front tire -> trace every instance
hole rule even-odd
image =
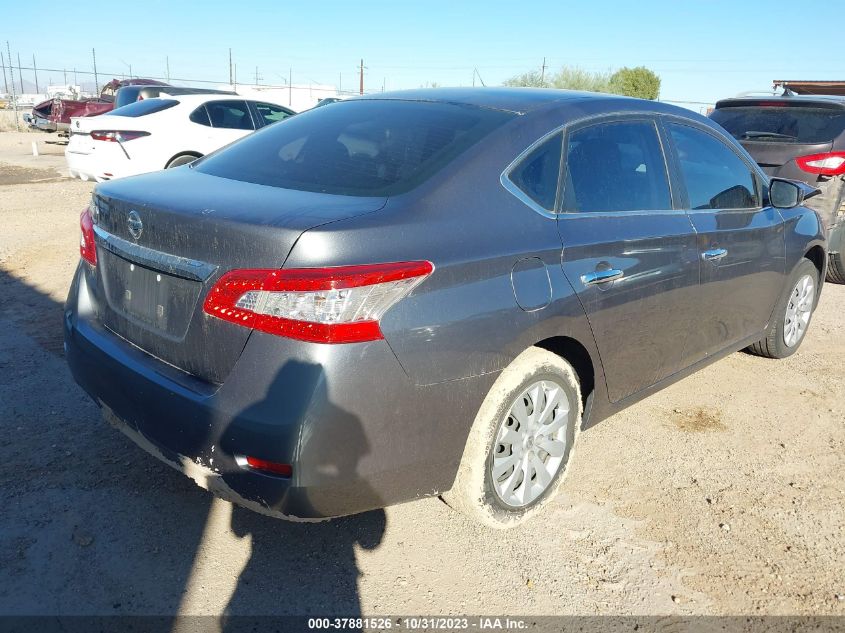
[[[582,404],[579,381],[573,367],[559,356],[542,348],[532,347],[521,354],[499,376],[482,404],[471,428],[453,489],[443,495],[446,502],[455,509],[493,528],[504,529],[517,526],[536,513],[553,498],[563,482],[581,424]]]
[[[769,326],[763,339],[747,348],[751,353],[768,358],[785,358],[796,352],[805,338],[817,300],[819,284],[819,272],[811,261],[803,259],[794,270],[786,286],[786,290],[777,307],[772,321]]]

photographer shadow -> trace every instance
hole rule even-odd
[[[380,546],[386,527],[386,514],[382,509],[319,523],[297,523],[265,516],[236,505],[232,511],[230,531],[238,538],[251,538],[250,556],[240,575],[221,620],[222,630],[243,630],[238,624],[247,616],[277,615],[358,617],[362,615],[358,587],[360,573],[356,558],[356,549],[372,550]],[[317,511],[325,501],[333,507],[343,507],[342,495],[353,485],[356,493],[375,498],[374,493],[358,475],[359,462],[369,451],[369,445],[359,419],[329,402],[325,373],[320,365],[291,360],[286,363],[274,379],[264,399],[244,410],[238,417],[246,419],[267,419],[268,407],[279,407],[273,393],[310,391],[311,397],[299,397],[297,401],[319,403],[320,419],[331,420],[343,442],[343,450],[319,451],[313,468],[322,474],[321,489],[310,501]],[[312,432],[325,434],[326,430],[315,431],[310,425],[319,426],[319,420],[309,420],[307,410],[297,411],[286,410],[282,416],[297,416],[305,426],[299,436],[306,437]],[[228,437],[224,431],[221,445],[225,448]],[[237,483],[227,476],[227,482],[238,488]],[[323,437],[319,441],[322,446],[328,440]]]

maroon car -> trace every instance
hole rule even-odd
[[[35,126],[48,131],[67,130],[70,124],[71,117],[95,116],[113,110],[116,91],[125,86],[140,85],[167,85],[155,80],[132,78],[134,79],[121,80],[113,79],[104,86],[99,97],[74,100],[56,98],[39,103],[32,109],[32,118],[35,122]]]

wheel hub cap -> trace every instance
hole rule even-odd
[[[795,346],[804,336],[811,316],[815,295],[814,282],[811,276],[805,275],[798,280],[792,291],[786,309],[783,332],[784,343],[789,347]]]
[[[518,396],[497,431],[490,468],[490,473],[496,494],[506,506],[521,507],[530,504],[548,488],[562,466],[567,447],[570,406],[566,393],[560,385],[550,379],[533,383]]]

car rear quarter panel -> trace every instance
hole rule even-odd
[[[285,267],[352,264],[402,260],[430,260],[436,271],[408,297],[388,311],[382,321],[383,333],[410,378],[418,385],[428,385],[500,371],[525,349],[549,337],[562,336],[576,339],[590,352],[596,372],[600,366],[584,311],[561,269],[561,245],[554,218],[541,215],[506,191],[499,181],[501,173],[524,148],[563,122],[559,116],[544,116],[532,121],[516,119],[473,148],[424,185],[411,193],[390,199],[384,209],[373,214],[312,229],[300,238]],[[523,309],[517,302],[514,283],[527,285],[519,288],[519,296],[550,298]],[[531,267],[519,260],[534,258]],[[530,275],[518,272],[528,267]]]

